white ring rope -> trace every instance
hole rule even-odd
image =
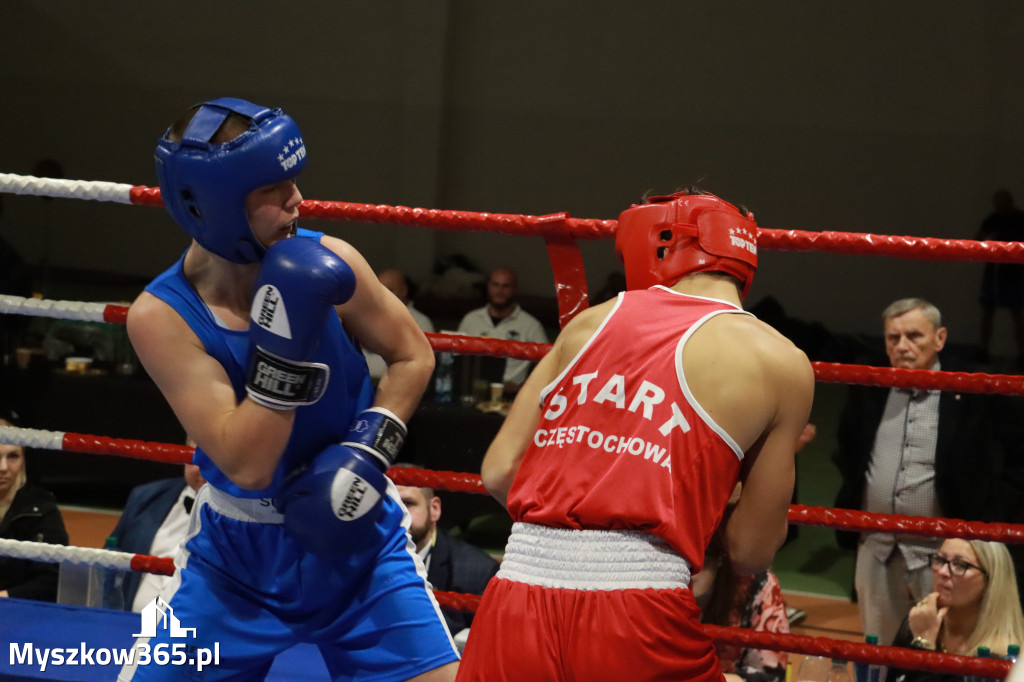
[[[170,560],[105,549],[73,547],[36,542],[0,539],[0,556],[4,556],[50,563],[65,563],[94,565],[125,570],[133,570],[167,575],[167,571],[161,569],[160,564]],[[4,426],[0,426],[0,443],[10,444],[39,449],[64,450],[63,441],[66,432],[51,431]],[[136,558],[140,559],[136,566],[131,565]]]
[[[67,180],[62,179],[42,178],[5,173],[0,173],[0,192],[61,198],[71,198],[131,204],[130,192],[133,186],[128,184],[99,181]]]
[[[138,555],[130,553],[104,549],[67,546],[37,542],[0,539],[0,555],[21,559],[51,563],[67,563],[83,565],[93,565],[124,570],[132,570],[132,559]]]
[[[38,449],[63,450],[63,442],[66,432],[42,430],[0,425],[0,443]]]
[[[59,300],[39,299],[8,295],[0,295],[0,313],[9,314],[16,314],[72,320],[106,322],[104,314],[110,304],[101,303]]]

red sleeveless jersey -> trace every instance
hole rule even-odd
[[[738,478],[743,452],[732,438],[708,416],[691,394],[683,372],[682,353],[687,340],[707,320],[718,314],[743,313],[741,309],[721,301],[684,295],[661,286],[623,293],[610,314],[562,373],[541,392],[541,420],[524,455],[508,497],[508,508],[513,520],[560,528],[644,530],[662,539],[691,564],[694,573],[701,567],[705,548],[719,522]]]

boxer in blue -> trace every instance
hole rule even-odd
[[[407,533],[409,518],[386,472],[405,438],[405,423],[416,407],[433,369],[432,349],[403,304],[381,285],[364,258],[349,243],[295,226],[301,197],[294,180],[306,163],[306,146],[295,122],[281,111],[226,97],[196,106],[174,124],[157,144],[156,159],[162,198],[171,215],[194,239],[179,261],[148,286],[128,312],[128,333],[140,359],[197,445],[195,460],[207,480],[191,512],[189,534],[175,557],[177,572],[162,596],[182,628],[195,628],[194,638],[177,639],[164,627],[146,641],[152,652],[159,646],[219,650],[219,663],[198,673],[193,665],[126,665],[118,679],[262,679],[276,654],[298,642],[316,643],[334,680],[453,680],[459,658]],[[389,366],[374,394],[363,356],[351,339],[385,359]]]

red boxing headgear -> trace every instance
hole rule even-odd
[[[744,215],[733,205],[711,194],[691,194],[680,192],[669,196],[651,197],[646,204],[632,206],[621,214],[618,221],[615,246],[617,255],[624,265],[628,290],[645,289],[658,284],[670,286],[686,275],[706,271],[723,272],[739,279],[742,284],[742,296],[746,296],[757,267],[757,226],[752,213]]]

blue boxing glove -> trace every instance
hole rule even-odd
[[[333,557],[345,557],[366,547],[366,542],[374,538],[373,527],[381,518],[388,482],[385,473],[396,458],[406,435],[406,427],[399,418],[384,408],[369,408],[356,417],[342,444],[329,446],[311,464],[293,472],[287,477],[277,498],[277,504],[285,516],[285,528],[306,549],[329,560]]]
[[[250,313],[250,361],[245,388],[252,399],[266,406],[278,409],[291,409],[316,402],[325,392],[330,370],[325,364],[310,362],[328,315],[334,314],[334,306],[345,302],[353,295],[356,285],[355,275],[346,262],[314,240],[300,237],[292,237],[273,244],[265,254],[256,284],[256,291]]]
[[[326,559],[343,558],[363,549],[374,538],[373,527],[381,517],[387,488],[387,480],[380,468],[356,451],[342,445],[331,445],[317,456],[309,465],[292,473],[284,482],[275,502],[284,515],[284,525],[289,534],[305,549]]]

